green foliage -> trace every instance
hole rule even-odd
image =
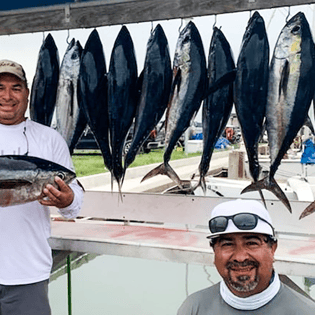
[[[78,177],[86,176],[96,174],[107,172],[108,170],[105,168],[102,156],[99,154],[95,155],[95,153],[92,155],[88,154],[73,155],[72,158],[75,169]],[[129,166],[132,167],[157,163],[163,163],[163,158],[164,150],[154,150],[149,153],[145,154],[145,153],[137,155],[136,160]],[[183,151],[174,150],[172,154],[172,160],[180,159],[189,157],[200,156],[201,153],[193,153],[187,154]]]
[[[79,177],[96,174],[107,172],[108,170],[105,168],[102,156],[100,155],[91,155],[85,154],[83,155],[73,155],[72,158],[75,170],[78,177]]]

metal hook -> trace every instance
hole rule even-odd
[[[215,14],[215,20],[213,26],[213,30],[215,28],[217,21],[217,14]]]
[[[290,5],[288,8],[288,13],[286,17],[286,22],[288,22],[288,19],[290,15]]]
[[[45,40],[45,32],[43,30],[43,43]]]
[[[153,33],[153,21],[151,21],[151,33]]]
[[[183,25],[183,19],[181,19],[181,23],[179,28],[178,31],[180,33],[182,25]]]
[[[252,10],[250,10],[249,13],[249,19],[251,19],[252,15]]]
[[[69,40],[70,34],[69,28],[68,30],[68,34],[66,40],[67,44],[70,44]]]

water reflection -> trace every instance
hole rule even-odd
[[[127,314],[148,315],[174,315],[187,295],[216,283],[221,279],[215,268],[211,266],[193,265],[187,265],[182,263],[166,262],[136,258],[107,255],[98,256],[94,255],[85,255],[80,258],[76,257],[74,268],[71,272],[72,284],[72,313],[76,315],[97,314],[108,314],[123,315]],[[68,315],[67,296],[67,274],[60,275],[64,272],[59,268],[59,274],[53,276],[49,286],[50,301],[53,315]],[[315,298],[314,279],[305,279],[301,277],[289,277],[299,286],[310,293],[311,297]]]

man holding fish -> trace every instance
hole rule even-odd
[[[21,65],[9,60],[0,60],[0,161],[5,160],[8,165],[20,166],[18,170],[14,169],[16,177],[9,180],[5,178],[5,174],[0,176],[0,246],[0,314],[31,315],[46,315],[51,314],[48,298],[48,284],[52,263],[51,249],[48,243],[48,239],[50,235],[50,214],[48,206],[56,206],[65,218],[73,218],[78,215],[83,199],[83,191],[76,180],[71,181],[75,176],[71,159],[67,145],[59,133],[51,128],[29,120],[25,115],[28,104],[29,91],[25,74]],[[49,167],[54,166],[56,171],[50,183],[43,184],[42,175],[48,172],[44,167],[43,161],[48,162]],[[41,192],[36,196],[31,198],[33,191],[42,180]],[[34,182],[27,178],[30,169],[34,169],[38,174],[33,178]],[[42,164],[35,166],[37,162]]]
[[[293,290],[281,282],[273,267],[274,256],[277,246],[277,241],[271,219],[268,212],[261,203],[255,200],[244,200],[238,199],[219,204],[213,209],[209,223],[209,228],[211,233],[208,237],[215,256],[214,263],[223,280],[215,285],[190,295],[179,308],[178,315],[206,315],[217,314],[232,315],[236,314],[275,315],[288,315],[292,314],[308,315],[315,314],[315,304],[312,300]]]

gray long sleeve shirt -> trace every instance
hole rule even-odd
[[[315,315],[315,303],[309,299],[298,293],[282,283],[279,291],[271,301],[265,305],[255,310],[237,310],[226,303],[221,296],[220,291],[220,282],[206,289],[194,293],[187,297],[179,309],[177,315],[233,315],[242,314],[265,315]]]

